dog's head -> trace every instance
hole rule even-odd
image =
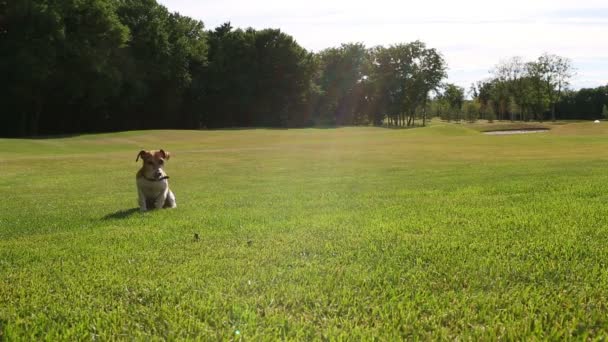
[[[154,150],[150,151],[141,150],[137,155],[136,162],[141,158],[143,160],[143,164],[142,169],[144,177],[151,179],[159,180],[164,177],[166,177],[166,174],[163,169],[166,160],[170,159],[170,153],[161,149],[157,151]]]

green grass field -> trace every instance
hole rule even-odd
[[[332,340],[459,339],[607,339],[608,331],[608,124],[575,123],[552,125],[549,133],[506,136],[485,136],[475,127],[435,122],[430,127],[413,129],[354,128],[283,130],[153,131],[90,135],[52,139],[0,139],[0,340],[220,339],[225,340],[328,339]],[[139,149],[165,149],[173,153],[166,168],[179,208],[141,213],[136,209],[135,157]]]

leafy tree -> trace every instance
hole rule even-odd
[[[436,96],[432,101],[430,101],[428,113],[432,116],[440,117],[442,119],[447,121],[451,121],[451,112],[449,109],[449,105],[444,97],[440,95]]]
[[[495,107],[491,100],[489,100],[487,104],[487,105],[484,106],[480,104],[481,106],[481,113],[484,119],[488,120],[488,122],[492,123],[496,118]]]
[[[319,121],[333,124],[346,125],[354,124],[361,104],[359,98],[365,90],[362,83],[367,80],[370,69],[370,63],[368,51],[363,44],[359,43],[342,44],[339,48],[331,48],[321,51],[317,56],[319,68],[317,83],[322,95],[318,100],[315,118]]]
[[[538,68],[542,69],[542,74],[541,78],[544,83],[546,88],[546,92],[551,110],[551,117],[552,121],[556,121],[555,110],[556,104],[561,98],[563,91],[569,84],[569,80],[574,75],[574,70],[571,61],[567,58],[555,55],[545,53],[538,58],[537,62]]]
[[[410,43],[394,45],[388,48],[379,47],[374,50],[374,69],[373,76],[378,85],[377,90],[382,94],[379,107],[387,114],[389,121],[396,125],[409,126],[414,124],[417,109],[421,107],[425,108],[431,91],[437,91],[445,74],[445,62],[440,54],[434,49],[426,48],[425,44],[419,41]],[[423,125],[427,116],[423,115]]]
[[[155,0],[122,0],[117,12],[121,19],[131,30],[132,38],[125,52],[122,67],[124,83],[119,99],[121,110],[114,113],[116,121],[127,118],[122,127],[154,128],[185,127],[196,127],[200,116],[200,110],[192,107],[202,105],[201,98],[192,92],[193,81],[197,81],[196,85],[199,92],[203,89],[200,81],[206,61],[206,35],[202,22],[179,15],[169,13],[166,8],[157,4]]]
[[[473,101],[464,101],[464,89],[451,84],[442,89],[441,82],[446,76],[446,64],[440,53],[419,41],[369,49],[359,43],[346,44],[314,54],[305,50],[290,36],[276,29],[233,29],[229,22],[207,32],[200,21],[169,11],[154,0],[21,0],[0,2],[0,73],[3,77],[0,92],[5,122],[0,127],[0,136],[11,136],[154,128],[246,127],[257,126],[292,127],[323,123],[343,125],[382,124],[413,126],[419,118],[425,126],[428,115],[438,115],[448,120],[465,118],[470,121],[480,118],[543,119],[549,111],[552,118],[594,118],[605,109],[608,98],[608,87],[572,91],[567,88],[574,71],[568,58],[546,54],[529,63],[516,56],[501,62],[494,68],[494,78],[476,83],[472,90]]]
[[[536,62],[529,62],[526,64],[527,76],[528,93],[530,97],[530,103],[532,110],[537,120],[542,121],[544,120],[544,113],[549,108],[550,100],[548,95],[546,82],[543,80],[545,71],[545,67],[541,64]]]
[[[556,111],[560,114],[561,118],[568,119],[579,119],[592,120],[596,119],[604,112],[604,108],[608,102],[608,86],[602,86],[595,88],[584,88],[577,91],[566,91],[556,106]]]
[[[41,133],[54,133],[92,130],[103,116],[110,100],[120,86],[120,76],[117,71],[116,61],[129,36],[129,31],[119,20],[115,12],[114,3],[101,0],[85,0],[60,2],[23,0],[8,3],[2,22],[0,49],[4,57],[0,63],[0,70],[5,77],[3,94],[8,102],[12,119],[9,125],[7,135],[35,135]]]
[[[489,82],[485,82],[488,98],[492,99],[495,104],[495,108],[500,118],[505,118],[507,114],[512,121],[516,119],[527,120],[533,116],[539,120],[543,120],[545,112],[550,109],[552,120],[555,120],[556,104],[561,98],[573,74],[573,69],[569,59],[555,55],[543,54],[537,60],[525,63],[520,57],[514,57],[500,62],[492,71],[494,76]],[[487,99],[482,99],[482,105],[487,102]]]
[[[464,102],[464,88],[455,85],[450,83],[444,85],[445,89],[442,95],[445,99],[448,104],[450,112],[452,113],[452,117],[457,121],[461,120],[462,107]]]
[[[230,23],[226,23],[208,32],[208,67],[205,72],[206,83],[205,92],[205,105],[206,115],[203,121],[206,127],[217,127],[244,126],[253,124],[253,114],[246,110],[252,104],[255,96],[253,86],[256,82],[254,73],[256,60],[255,55],[254,40],[255,36],[253,30],[246,32],[240,29],[234,30]]]
[[[315,69],[313,54],[300,47],[292,37],[278,30],[266,29],[255,33],[255,53],[258,59],[256,78],[255,94],[256,102],[252,109],[256,116],[257,125],[287,127],[292,123],[302,124],[301,117],[306,114],[306,106],[311,94],[312,79]]]
[[[174,126],[182,128],[201,128],[204,112],[204,97],[205,79],[204,74],[207,63],[207,48],[206,35],[203,22],[173,13],[170,18],[169,38],[173,45],[171,67],[175,87],[173,97],[167,100],[173,100],[173,106],[168,107],[175,112]]]
[[[0,84],[0,96],[5,114],[1,133],[5,136],[35,135],[39,133],[39,124],[46,98],[45,94],[50,90],[53,76],[52,72],[56,67],[59,50],[58,42],[64,39],[63,25],[59,9],[49,8],[49,4],[30,0],[2,2],[2,17],[0,24],[0,70],[3,80]]]
[[[472,123],[476,121],[477,121],[480,116],[481,108],[481,106],[478,100],[474,99],[475,100],[465,101],[463,104],[463,109],[465,120]]]
[[[209,52],[208,57],[209,65],[206,72],[207,81],[206,104],[208,115],[205,120],[207,127],[254,126],[286,127],[290,125],[302,125],[309,121],[310,112],[309,103],[314,91],[312,81],[316,66],[313,54],[300,47],[291,36],[285,34],[279,30],[270,29],[258,31],[250,29],[244,31],[240,29],[234,31],[228,22],[209,33]]]
[[[515,100],[516,99],[512,97],[509,99],[508,106],[508,111],[510,114],[511,121],[514,121],[518,114],[520,114],[520,108],[521,108]]]
[[[516,56],[502,62],[497,65],[494,70],[495,79],[497,82],[495,98],[503,107],[507,109],[511,122],[515,120],[516,112],[510,109],[520,108],[524,106],[525,89],[523,85],[526,70],[525,65],[521,57]]]

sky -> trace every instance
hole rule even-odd
[[[471,83],[491,77],[490,70],[498,63],[513,56],[519,56],[532,61],[545,52],[571,58],[577,73],[571,81],[571,88],[594,87],[608,84],[608,0],[458,0],[423,0],[415,1],[375,0],[371,1],[325,0],[290,1],[284,0],[158,0],[170,10],[203,21],[208,30],[230,21],[233,27],[278,28],[290,35],[303,47],[315,52],[349,42],[361,42],[368,46],[397,44],[420,40],[441,52],[448,64],[448,81],[469,89]]]

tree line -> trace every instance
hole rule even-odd
[[[590,120],[608,118],[608,85],[595,88],[584,88],[577,91],[567,88],[576,71],[568,58],[546,53],[531,61],[525,61],[520,57],[514,57],[501,61],[490,71],[492,76],[485,80],[472,84],[468,92],[468,100],[466,89],[452,84],[445,84],[442,92],[432,101],[430,110],[431,114],[447,120],[459,120],[474,121],[480,119],[490,120],[537,121],[564,119],[579,119]]]
[[[386,47],[367,48],[358,42],[313,53],[303,48],[290,36],[276,29],[235,29],[228,23],[207,31],[202,22],[167,10],[153,0],[20,0],[0,2],[0,73],[4,79],[0,86],[3,123],[0,129],[1,136],[23,136],[156,128],[297,127],[316,125],[382,124],[386,118],[394,125],[414,125],[417,107],[423,106],[445,77],[446,64],[439,52],[418,41]]]
[[[0,0],[0,87],[1,115],[0,136],[26,136],[159,128],[189,129],[235,127],[299,127],[319,125],[382,125],[405,126],[425,125],[429,117],[440,116],[448,120],[477,119],[543,120],[549,118],[593,118],[600,107],[606,104],[606,90],[585,89],[575,92],[567,89],[572,70],[570,61],[560,56],[543,55],[536,61],[526,62],[516,57],[497,65],[491,79],[477,83],[470,90],[470,101],[462,88],[445,82],[447,66],[441,53],[420,41],[369,48],[359,43],[344,44],[314,53],[303,48],[289,35],[277,29],[235,29],[228,23],[207,31],[201,21],[169,11],[154,0]]]

